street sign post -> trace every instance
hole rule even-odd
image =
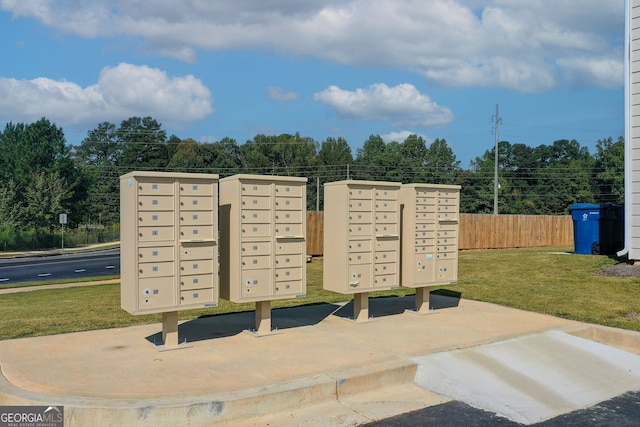
[[[64,251],[64,225],[67,224],[67,214],[65,213],[59,215],[59,222],[62,226],[62,235],[61,233],[62,239],[62,251]]]

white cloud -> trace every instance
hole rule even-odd
[[[429,96],[422,94],[411,84],[401,84],[394,87],[390,87],[382,83],[376,83],[365,89],[360,88],[353,91],[344,90],[336,86],[331,86],[325,90],[314,95],[314,99],[334,108],[338,115],[346,117],[367,120],[381,120],[400,125],[436,127],[443,126],[452,122],[454,118],[453,114],[448,108],[442,107],[431,100]]]
[[[286,102],[294,101],[298,99],[298,94],[295,92],[287,92],[284,88],[280,87],[267,87],[268,98],[279,101]]]
[[[240,1],[156,0],[135,3],[128,0],[95,0],[90,2],[26,0],[0,0],[0,8],[18,16],[32,17],[62,33],[91,37],[132,36],[144,41],[146,49],[188,61],[195,61],[198,50],[268,49],[283,53],[318,57],[354,66],[368,66],[412,69],[438,84],[457,86],[505,87],[515,91],[534,92],[548,90],[567,81],[574,85],[610,88],[622,86],[622,33],[624,26],[624,2],[595,0],[539,0],[532,2],[517,0],[418,0],[247,0]],[[600,66],[588,73],[578,73],[573,64],[581,61],[590,64],[610,62],[610,66]]]
[[[623,78],[624,72],[623,65],[615,58],[577,58],[559,59],[556,61],[561,68],[567,81],[578,86],[581,82],[590,81],[596,86],[606,88],[615,88],[619,86],[619,80]]]
[[[13,117],[15,121],[33,121],[45,117],[61,125],[72,125],[81,124],[94,125],[103,121],[118,121],[134,116],[152,116],[161,122],[177,124],[198,120],[213,112],[211,94],[201,81],[190,75],[182,77],[170,77],[164,72],[158,69],[122,63],[112,68],[107,67],[102,70],[96,84],[84,88],[72,82],[38,78],[31,80],[19,80],[0,77],[0,116]]]
[[[385,134],[381,135],[382,138],[386,143],[394,141],[399,142],[404,142],[408,137],[412,135],[416,135],[420,137],[425,141],[427,146],[431,145],[429,139],[425,136],[415,132],[407,130],[392,132]]]

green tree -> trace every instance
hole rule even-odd
[[[161,129],[161,124],[151,117],[139,118],[141,117],[132,117],[123,121],[117,131],[117,139],[121,147],[117,161],[118,168],[121,175],[134,170],[164,170],[170,160],[166,132]]]
[[[598,203],[608,203],[606,202],[620,203],[624,203],[624,193],[625,143],[623,137],[619,137],[615,143],[611,137],[599,140],[596,146],[595,163],[594,169],[596,172],[594,186],[594,195]]]
[[[400,149],[401,158],[399,165],[402,171],[401,182],[405,183],[416,182],[428,182],[426,171],[426,167],[428,160],[428,150],[424,139],[414,134],[412,134],[405,139]]]
[[[346,140],[342,138],[335,139],[333,138],[328,138],[322,142],[316,158],[317,172],[317,177],[320,179],[315,182],[320,186],[321,197],[319,209],[324,211],[324,194],[322,190],[325,183],[343,180],[350,178],[350,169],[354,162],[351,149]]]
[[[119,175],[116,163],[122,148],[118,141],[116,125],[108,122],[102,122],[94,129],[89,131],[79,146],[75,148],[73,156],[77,166],[84,178],[86,196],[78,202],[79,214],[76,220],[80,223],[110,223],[117,222],[119,217]]]
[[[25,229],[47,230],[51,230],[57,226],[58,222],[58,214],[67,212],[65,203],[70,197],[68,186],[66,180],[60,176],[58,172],[53,172],[47,173],[41,172],[36,174],[32,183],[28,186],[24,195],[25,201],[25,205],[23,211],[25,219],[22,225]]]
[[[20,222],[24,217],[21,211],[23,209],[23,205],[21,196],[22,192],[18,184],[11,178],[9,178],[0,185],[0,225],[8,229],[21,229],[24,225]]]
[[[240,148],[234,139],[228,138],[224,138],[216,143],[207,143],[202,145],[202,155],[210,173],[214,173],[218,174],[222,177],[232,175],[239,172],[242,164],[240,157]]]
[[[361,180],[371,180],[384,181],[389,179],[388,174],[389,162],[393,162],[395,157],[401,156],[399,153],[399,148],[397,142],[394,147],[395,153],[390,151],[387,155],[387,146],[383,140],[379,135],[371,135],[356,152],[355,164],[353,178]]]
[[[426,165],[424,177],[428,183],[441,184],[455,184],[461,171],[460,164],[452,150],[448,145],[445,139],[436,139],[428,148],[426,154]]]
[[[239,152],[239,156],[242,166],[243,172],[253,174],[266,174],[277,175],[278,165],[273,152],[272,148],[277,142],[277,137],[273,136],[260,135],[255,135],[253,141],[248,141],[244,144],[240,146]]]
[[[494,163],[492,151],[487,151],[483,156],[477,157],[471,161],[469,170],[465,171],[460,174],[459,181],[461,187],[460,206],[461,212],[472,213],[492,213],[494,205]]]
[[[595,202],[591,189],[591,178],[595,161],[586,147],[581,147],[577,140],[557,140],[550,146],[541,145],[534,150],[538,157],[539,167],[537,174],[538,178],[535,193],[540,200],[539,207],[535,213],[542,214],[565,214],[569,205],[578,202]]]
[[[83,177],[79,172],[71,156],[71,148],[66,143],[62,129],[43,118],[32,124],[7,124],[4,132],[0,133],[0,184],[4,215],[18,215],[12,222],[22,229],[35,226],[48,228],[52,226],[47,220],[64,211],[76,216],[79,203],[85,196]],[[64,183],[64,191],[59,192],[60,197],[56,199],[57,203],[47,203],[51,196],[47,194],[36,194],[40,191],[47,192],[46,179],[54,183],[60,182]],[[33,200],[42,201],[40,205],[34,204]],[[13,207],[7,206],[6,203],[14,203]],[[55,208],[55,212],[48,211]]]
[[[116,163],[121,147],[118,142],[116,125],[108,122],[103,122],[98,124],[97,128],[89,131],[79,146],[75,148],[74,155],[75,160],[81,167],[94,166],[104,168],[112,168]]]
[[[34,180],[34,171],[68,173],[70,165],[70,147],[66,143],[63,130],[43,118],[36,122],[29,125],[8,123],[4,131],[0,136],[0,172],[4,178],[12,178],[24,187]]]
[[[354,162],[351,149],[346,140],[342,138],[335,139],[333,138],[327,138],[321,145],[317,157],[317,162],[320,173],[322,183],[343,180],[348,178],[348,173]]]
[[[167,170],[174,172],[189,172],[193,173],[202,172],[206,168],[206,163],[201,145],[191,138],[189,138],[179,142],[176,147],[176,149],[167,166]]]

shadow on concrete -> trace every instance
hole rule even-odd
[[[181,323],[178,330],[179,341],[188,343],[206,340],[233,336],[243,332],[255,329],[255,310],[246,312],[206,316]],[[311,326],[319,323],[330,315],[346,318],[353,318],[353,300],[345,305],[323,303],[306,305],[288,308],[273,309],[271,313],[271,321],[274,332],[302,326]],[[373,318],[401,314],[406,310],[411,310],[415,308],[415,296],[406,296],[404,297],[385,297],[369,298],[369,313]],[[435,310],[457,307],[461,295],[448,291],[447,295],[432,293],[430,299],[430,307]],[[147,341],[155,345],[161,345],[163,333],[159,332],[146,337]]]
[[[411,295],[402,297],[378,297],[369,299],[369,315],[374,318],[401,314],[408,310],[415,310],[415,296]],[[448,291],[447,295],[443,295],[436,293],[431,293],[430,298],[430,309],[437,310],[458,307],[461,294]],[[353,300],[347,304],[337,310],[333,315],[348,319],[354,316]]]
[[[243,332],[255,329],[255,311],[246,312],[199,317],[199,318],[184,322],[179,325],[178,335],[181,343],[186,340],[187,343],[192,342],[227,337],[233,336]],[[273,309],[271,313],[272,330],[284,330],[292,328],[317,324],[340,308],[339,305],[322,303],[289,308]],[[162,344],[162,333],[158,332],[145,338],[152,344],[157,345]]]

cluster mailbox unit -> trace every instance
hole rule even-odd
[[[324,214],[324,257],[323,280],[325,289],[344,294],[354,294],[354,317],[356,321],[366,321],[368,317],[368,293],[372,291],[396,289],[400,286],[400,221],[399,191],[401,187],[400,183],[387,182],[346,180],[324,184],[325,209]]]
[[[347,180],[325,184],[324,241],[324,288],[331,291],[354,295],[354,319],[359,322],[368,320],[368,293],[372,291],[396,289],[401,285],[416,288],[416,313],[421,314],[429,312],[429,286],[454,283],[457,279],[458,222],[460,185],[405,184],[390,182]]]
[[[163,313],[163,342],[167,348],[178,346],[177,322],[179,310],[218,306],[217,240],[218,236],[218,175],[151,172],[133,172],[120,177],[121,249],[121,307],[132,314]]]
[[[256,302],[256,335],[271,334],[270,301],[279,299],[305,297],[306,290],[306,178],[252,175],[236,175],[220,180],[220,187],[221,297],[237,303]]]
[[[421,313],[429,312],[429,286],[453,283],[457,282],[459,202],[460,185],[403,184],[400,193],[400,201],[402,205],[402,286],[416,288],[416,312]]]
[[[121,229],[121,307],[132,314],[163,313],[162,338],[165,349],[178,348],[178,310],[218,306],[218,297],[237,303],[256,302],[256,327],[254,335],[271,335],[271,300],[305,297],[306,290],[306,178],[241,174],[221,179],[215,174],[132,172],[120,177]],[[416,288],[416,313],[423,314],[429,311],[429,286],[454,283],[457,279],[459,199],[460,185],[404,184],[393,182],[346,180],[325,184],[324,241],[324,289],[354,296],[354,320],[361,322],[369,319],[368,292],[395,289],[401,286]]]

